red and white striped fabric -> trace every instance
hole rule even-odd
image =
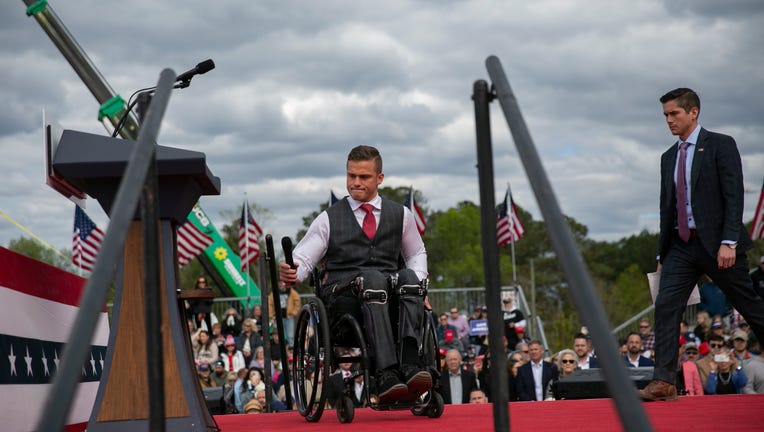
[[[78,276],[0,247],[0,342],[0,404],[0,424],[3,431],[33,431],[43,412],[44,403],[51,389],[52,377],[56,372],[79,309],[78,305],[86,280]],[[82,371],[67,419],[67,430],[83,430],[93,408],[104,365],[109,336],[108,314],[105,308],[100,314],[92,340],[90,354],[82,366]]]
[[[414,192],[412,186],[404,204],[405,207],[409,208],[413,215],[414,216],[418,231],[421,237],[425,234],[426,228],[426,222],[423,213],[420,208],[416,203],[414,197]]]
[[[186,220],[177,230],[178,265],[182,268],[213,243],[213,239],[208,235],[204,233],[191,222]]]
[[[263,232],[252,216],[246,200],[245,201],[242,210],[239,229],[239,252],[241,263],[241,271],[246,272],[249,266],[255,262],[260,257],[260,247],[258,241]]]
[[[95,264],[96,258],[105,234],[88,216],[77,204],[75,210],[73,234],[72,261],[75,266],[84,270],[92,271]]]
[[[764,186],[763,184],[757,207],[756,208],[751,230],[751,236],[753,240],[758,240],[764,238]]]
[[[497,233],[497,242],[499,247],[505,246],[511,242],[519,240],[524,235],[525,231],[522,223],[519,218],[510,192],[508,190],[500,207],[496,225]]]

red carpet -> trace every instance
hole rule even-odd
[[[336,432],[340,430],[372,432],[427,431],[493,431],[492,405],[446,405],[444,415],[438,419],[415,416],[408,411],[374,411],[370,409],[356,409],[354,422],[347,424],[340,424],[333,410],[325,411],[319,423],[308,423],[297,413],[288,413],[216,416],[215,419],[222,432],[250,432],[254,430],[265,432],[318,431]],[[681,397],[679,401],[648,403],[644,405],[651,423],[655,431],[764,431],[764,395],[727,395],[723,396]],[[512,431],[616,431],[623,430],[611,399],[591,399],[538,402],[520,402],[510,404],[510,423]]]

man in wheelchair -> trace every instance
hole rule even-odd
[[[326,304],[333,319],[349,312],[363,324],[372,361],[376,369],[376,393],[380,404],[404,400],[414,400],[431,389],[433,383],[430,374],[420,362],[418,353],[424,316],[424,304],[425,290],[420,282],[427,277],[427,254],[413,216],[409,210],[401,205],[378,195],[378,188],[384,179],[381,156],[376,148],[368,146],[357,146],[350,151],[347,162],[347,188],[349,195],[320,214],[311,224],[305,236],[298,244],[293,253],[295,269],[284,262],[279,263],[280,279],[284,284],[293,284],[305,280],[318,264],[325,268],[318,294]],[[361,284],[355,283],[359,276],[363,278]]]

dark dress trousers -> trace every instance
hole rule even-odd
[[[692,289],[702,274],[708,275],[723,291],[731,303],[745,318],[759,339],[764,337],[764,301],[754,291],[748,272],[745,252],[752,247],[752,241],[742,221],[743,211],[743,183],[741,159],[733,137],[701,129],[694,147],[689,183],[691,208],[697,231],[687,242],[680,239],[677,232],[676,199],[674,176],[678,147],[676,142],[661,156],[660,216],[660,229],[658,255],[662,264],[660,290],[655,303],[655,327],[656,345],[654,378],[674,384],[676,377],[678,350],[679,322]],[[718,269],[717,254],[723,240],[737,242],[736,261],[733,267],[722,270]]]

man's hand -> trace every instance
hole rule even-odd
[[[736,258],[736,250],[732,248],[725,244],[722,244],[719,249],[717,256],[717,263],[719,269],[726,269],[731,267],[735,264]]]
[[[299,265],[299,263],[295,262],[295,269],[291,268],[286,262],[279,262],[279,269],[280,281],[286,285],[294,285],[298,283],[297,276],[297,271],[296,269]]]

